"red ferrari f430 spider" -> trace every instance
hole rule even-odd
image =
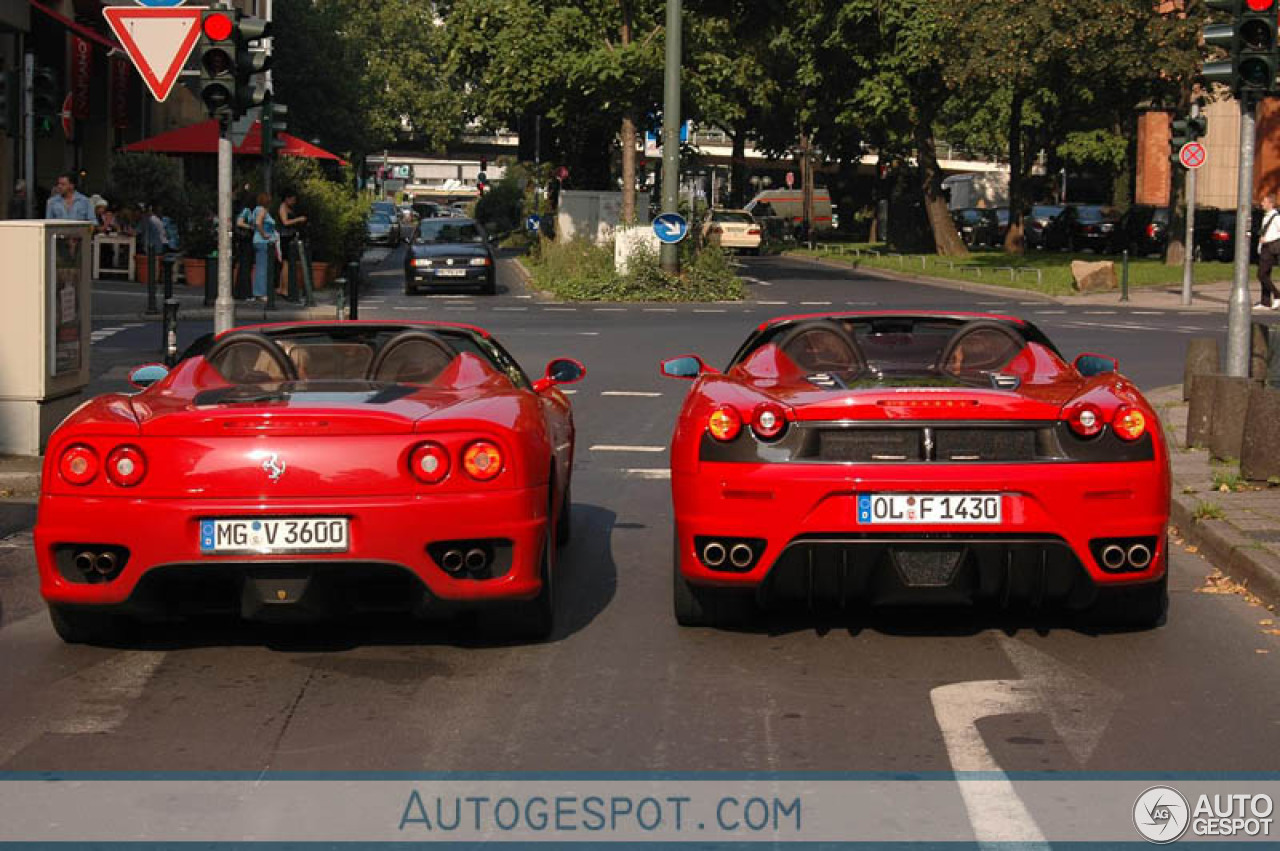
[[[122,615],[167,617],[202,611],[231,611],[249,619],[303,619],[354,612],[425,612],[434,608],[498,606],[512,631],[528,637],[545,637],[552,627],[554,552],[568,536],[574,426],[570,404],[556,386],[578,381],[586,371],[573,359],[553,360],[540,380],[531,381],[498,342],[479,328],[435,323],[346,322],[267,325],[237,329],[199,343],[170,371],[152,364],[130,376],[142,393],[101,395],[82,406],[53,432],[46,452],[35,542],[42,591],[58,634],[70,642],[108,638]]]
[[[1111,358],[1086,353],[1069,363],[1035,325],[1007,316],[933,313],[859,313],[787,318],[762,324],[742,345],[723,374],[690,355],[662,363],[663,374],[694,381],[674,430],[671,457],[675,525],[674,608],[679,624],[713,624],[748,598],[764,604],[836,605],[991,604],[1088,610],[1099,621],[1130,627],[1156,626],[1166,614],[1170,477],[1167,451],[1157,414]]]

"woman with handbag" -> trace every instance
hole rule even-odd
[[[253,283],[253,302],[266,302],[269,283],[268,273],[269,265],[269,252],[278,252],[279,235],[277,231],[276,224],[268,209],[271,197],[265,193],[260,193],[257,197],[257,205],[254,211],[254,222],[253,243],[255,255],[255,263]]]

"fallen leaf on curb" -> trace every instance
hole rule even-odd
[[[1246,587],[1227,576],[1216,568],[1205,580],[1204,586],[1194,589],[1196,593],[1239,596],[1251,603],[1262,606],[1262,601],[1249,591]]]
[[[1256,648],[1255,653],[1260,654],[1266,654],[1270,653],[1270,651],[1265,649],[1257,649]]]
[[[1273,619],[1264,619],[1258,622],[1260,626],[1271,626],[1275,623]]]
[[[1276,636],[1280,636],[1280,629],[1267,629],[1262,631],[1266,634]]]
[[[1195,546],[1187,546],[1186,549],[1187,553],[1195,554],[1199,552],[1199,548]]]

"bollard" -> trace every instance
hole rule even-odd
[[[157,300],[157,287],[158,269],[154,252],[149,249],[146,254],[147,272],[147,301],[146,314],[156,314],[160,312]]]
[[[1280,476],[1280,452],[1276,451],[1280,443],[1280,390],[1266,386],[1254,385],[1250,392],[1241,450],[1241,476],[1252,481],[1267,481]]]
[[[164,291],[164,298],[166,302],[173,298],[174,255],[169,254],[161,255],[162,276]]]
[[[1238,459],[1240,455],[1250,389],[1257,384],[1246,377],[1216,376],[1213,382],[1214,386],[1211,416],[1209,446],[1212,457],[1220,460]]]
[[[303,297],[303,304],[307,307],[314,307],[315,303],[313,291],[313,279],[306,242],[300,234],[295,240],[295,247],[301,269],[304,292]]]
[[[171,297],[165,299],[162,326],[162,350],[164,354],[164,363],[171,367],[176,364],[178,352],[177,331],[178,314],[180,302],[175,298]]]
[[[1269,360],[1269,342],[1268,323],[1252,322],[1250,347],[1250,363],[1249,376],[1253,379],[1260,382],[1267,380]]]
[[[1182,397],[1184,401],[1190,399],[1191,385],[1191,380],[1194,375],[1219,373],[1221,368],[1218,338],[1198,337],[1190,340],[1188,344],[1184,367],[1183,390]]]
[[[346,267],[348,319],[353,320],[358,319],[358,304],[360,280],[360,265],[358,261],[351,261]]]
[[[267,270],[266,274],[267,288],[267,297],[266,309],[270,310],[274,310],[276,306],[277,271],[276,262],[276,254],[273,246],[269,246],[266,252],[267,262]]]
[[[1209,442],[1215,379],[1221,375],[1215,373],[1197,373],[1190,376],[1189,405],[1185,439],[1185,447],[1190,448],[1208,447]]]
[[[335,303],[335,319],[339,321],[349,318],[346,314],[346,304],[347,282],[345,278],[338,278],[335,282],[338,286]]]
[[[1272,388],[1280,388],[1280,325],[1274,324],[1268,328],[1269,348],[1269,353],[1266,383]]]
[[[1126,248],[1122,253],[1122,270],[1121,293],[1120,302],[1129,302],[1129,252]]]
[[[215,305],[218,291],[217,262],[216,258],[205,258],[205,282],[203,304],[206,307],[211,307]]]

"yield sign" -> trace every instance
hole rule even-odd
[[[1189,169],[1197,169],[1204,165],[1206,158],[1206,151],[1202,143],[1193,141],[1184,145],[1180,150],[1179,155],[1179,159],[1182,165]]]
[[[200,36],[200,24],[204,7],[152,8],[113,6],[104,8],[103,12],[111,28],[157,101],[165,101]]]

